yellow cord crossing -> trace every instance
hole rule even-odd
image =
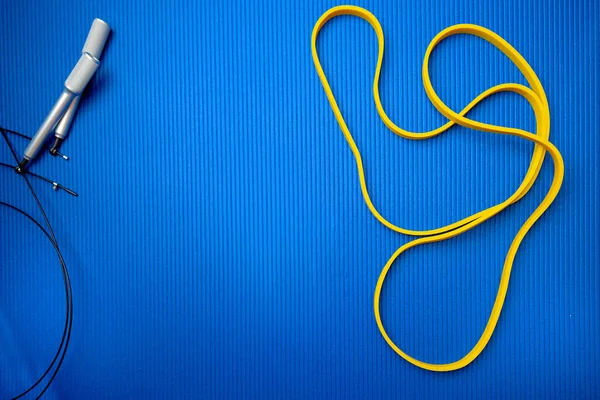
[[[514,259],[521,242],[531,227],[549,207],[558,194],[564,175],[564,164],[560,153],[549,140],[550,120],[548,104],[543,88],[536,74],[527,62],[512,46],[497,34],[480,26],[469,24],[461,24],[448,27],[435,36],[426,50],[422,70],[423,83],[428,97],[439,112],[450,121],[433,131],[419,133],[406,131],[396,125],[387,115],[381,103],[379,92],[379,81],[384,51],[384,36],[380,23],[373,14],[362,8],[354,6],[338,6],[327,11],[319,18],[313,30],[311,44],[314,64],[336,119],[355,157],[362,192],[366,205],[377,220],[390,229],[403,234],[421,237],[407,243],[398,249],[390,258],[381,272],[376,285],[374,297],[374,310],[376,322],[383,337],[392,349],[407,361],[421,368],[433,371],[450,371],[462,368],[472,362],[483,350],[491,338],[501,312],[507,291]],[[328,21],[340,15],[352,15],[366,20],[376,32],[379,45],[378,56],[373,85],[373,91],[376,108],[385,125],[394,133],[404,138],[418,140],[434,137],[444,132],[456,124],[475,130],[516,136],[533,142],[535,146],[527,173],[517,190],[503,202],[446,226],[424,231],[406,229],[395,225],[384,218],[373,205],[368,192],[361,155],[345,122],[319,60],[316,45],[319,32]],[[395,261],[406,250],[419,245],[440,241],[454,237],[488,220],[525,196],[534,183],[542,166],[547,151],[554,163],[554,176],[550,187],[544,199],[519,229],[507,253],[495,301],[486,326],[477,343],[465,356],[454,362],[443,364],[434,364],[415,359],[400,349],[388,335],[383,325],[379,309],[381,290],[387,274]],[[437,95],[430,81],[428,67],[430,56],[436,45],[446,38],[458,34],[468,34],[480,37],[494,45],[513,61],[524,76],[531,88],[518,84],[501,84],[484,91],[458,113],[448,107]],[[488,124],[467,118],[465,114],[484,99],[498,92],[515,92],[527,99],[536,115],[536,134],[519,129]]]

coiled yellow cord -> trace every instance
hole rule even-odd
[[[512,266],[517,250],[528,231],[547,209],[558,194],[564,175],[564,164],[560,153],[549,140],[550,119],[547,100],[542,86],[536,74],[522,56],[505,40],[488,29],[473,24],[461,24],[448,27],[435,36],[426,50],[422,70],[423,83],[428,97],[439,112],[449,119],[447,123],[432,131],[420,133],[406,131],[394,124],[387,115],[381,103],[379,92],[379,80],[384,50],[384,35],[380,24],[374,15],[362,8],[354,6],[338,6],[327,11],[318,20],[312,32],[312,56],[317,72],[337,121],[355,157],[362,193],[367,206],[376,219],[392,230],[404,234],[422,237],[409,242],[398,249],[387,262],[377,281],[374,297],[374,311],[377,324],[382,335],[391,348],[407,361],[421,368],[433,371],[449,371],[459,369],[471,363],[484,349],[492,335],[501,312],[508,288]],[[396,134],[407,139],[423,140],[440,134],[456,124],[476,130],[516,136],[534,142],[535,146],[527,173],[518,189],[503,202],[456,222],[436,229],[420,231],[401,228],[388,221],[377,210],[369,197],[361,156],[341,113],[319,60],[316,43],[319,32],[328,21],[339,15],[352,15],[366,20],[376,32],[379,45],[378,57],[373,86],[374,97],[377,110],[385,125]],[[405,251],[416,246],[452,238],[488,220],[522,198],[530,189],[538,176],[546,151],[553,158],[554,174],[551,186],[540,204],[520,228],[507,253],[495,301],[486,326],[477,343],[463,358],[447,364],[434,364],[415,359],[400,349],[388,335],[382,322],[379,307],[381,290],[387,274],[396,259]],[[495,46],[511,59],[525,77],[531,88],[518,84],[501,84],[484,91],[458,113],[449,108],[437,95],[430,82],[428,65],[430,56],[436,45],[446,38],[458,34],[470,34],[484,39]],[[465,116],[471,109],[485,98],[500,92],[515,92],[527,99],[536,115],[536,134],[519,129],[488,124],[469,119]]]

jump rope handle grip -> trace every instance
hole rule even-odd
[[[109,25],[101,19],[96,18],[93,22],[82,50],[82,55],[65,82],[63,92],[26,148],[22,160],[16,168],[17,172],[23,173],[28,162],[36,156],[48,136],[54,129],[58,129],[55,142],[49,152],[54,155],[59,155],[58,150],[68,130],[75,115],[79,101],[79,97],[97,70],[100,64],[99,60],[104,48],[111,30]]]
[[[96,18],[93,22],[83,47],[82,52],[82,58],[87,55],[99,63],[100,58],[111,30],[109,25],[103,20]],[[50,150],[51,155],[58,155],[58,149],[66,137],[69,129],[75,116],[81,97],[77,94],[56,126],[55,131],[55,140]]]

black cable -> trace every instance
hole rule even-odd
[[[58,252],[61,263],[61,268],[63,272],[63,278],[65,285],[67,309],[66,314],[65,328],[62,336],[60,345],[51,363],[41,377],[28,389],[17,396],[13,399],[19,399],[28,393],[41,383],[51,370],[60,355],[60,359],[57,368],[44,388],[37,398],[40,398],[50,385],[54,379],[63,361],[70,338],[72,323],[72,292],[67,268],[59,248],[56,238],[46,214],[34,190],[27,177],[24,174],[23,176],[42,214],[50,232],[50,235],[44,230],[53,245]],[[4,138],[12,153],[16,161],[18,159],[15,150],[3,131],[2,133]],[[18,211],[27,216],[32,220],[40,227],[41,227],[33,218],[21,210]],[[65,346],[61,356],[63,345]],[[10,207],[14,209],[15,207]]]
[[[2,205],[12,209],[20,213],[32,221],[46,236],[57,252],[61,266],[65,288],[69,293],[67,304],[68,304],[66,316],[66,321],[59,347],[52,361],[42,376],[32,385],[25,391],[13,398],[13,400],[21,398],[34,389],[48,374],[56,362],[64,345],[65,347],[61,360],[61,364],[65,353],[69,338],[72,324],[72,299],[71,294],[70,281],[64,260],[60,251],[56,243],[49,232],[44,229],[40,223],[36,221],[33,217],[22,210],[10,204],[0,201],[0,205]],[[52,379],[43,390],[45,391],[52,381]],[[55,373],[55,375],[61,365],[59,364]],[[39,399],[43,393],[43,391],[37,398]],[[67,343],[65,345],[65,339],[67,339]]]
[[[9,133],[20,137],[26,139],[31,140],[32,138],[26,135],[19,132],[0,127],[0,131],[4,131],[5,133]]]
[[[24,171],[25,173],[35,177],[53,185],[53,187],[61,189],[73,196],[78,197],[78,194],[74,191],[54,181],[43,176],[37,174],[30,171]],[[16,166],[11,165],[6,163],[0,162],[0,166],[10,168],[10,169],[15,170]]]
[[[0,201],[0,204],[20,213],[36,224],[37,227],[44,233],[55,249],[57,253],[61,267],[65,289],[66,303],[66,310],[65,325],[59,347],[52,361],[42,376],[32,385],[26,390],[12,399],[15,400],[24,396],[36,388],[46,377],[50,372],[56,363],[56,368],[48,381],[36,398],[39,399],[47,390],[55,378],[64,360],[71,337],[73,312],[72,291],[70,279],[67,267],[57,242],[56,237],[45,211],[41,203],[26,174],[22,174],[25,181],[42,215],[48,230],[47,230],[35,219],[24,211],[10,204]],[[18,163],[18,158],[16,153],[6,134],[8,132],[23,137],[28,138],[26,136],[16,132],[0,128],[3,137],[15,159]],[[53,182],[36,174],[28,173],[34,176],[54,184]],[[8,164],[1,163],[7,167]]]

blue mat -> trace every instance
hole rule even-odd
[[[73,337],[65,361],[46,399],[113,398],[591,398],[600,396],[599,249],[599,4],[593,1],[490,1],[358,2],[379,17],[387,39],[381,86],[382,100],[392,120],[409,130],[429,130],[445,122],[426,98],[421,81],[421,62],[428,43],[443,27],[464,22],[480,24],[500,34],[528,60],[543,84],[549,100],[552,124],[550,137],[565,157],[566,175],[559,197],[526,237],[517,256],[505,306],[495,334],[482,355],[466,369],[442,375],[421,370],[400,359],[380,337],[373,315],[373,293],[379,272],[392,253],[411,238],[392,233],[374,219],[362,201],[355,164],[317,78],[310,53],[310,34],[318,16],[337,3],[330,1],[197,2],[79,1],[3,1],[0,26],[0,125],[32,135],[60,92],[62,83],[76,61],[93,17],[104,18],[114,30],[91,89],[87,92],[63,150],[72,158],[67,162],[44,155],[30,168],[79,192],[77,199],[37,181],[35,186],[51,220],[71,274],[74,294]],[[333,21],[322,32],[318,45],[323,65],[363,156],[372,200],[392,222],[419,230],[446,224],[501,201],[516,189],[526,170],[533,146],[520,140],[456,128],[437,138],[422,142],[407,141],[390,133],[377,117],[371,90],[377,52],[376,36],[364,21],[344,16]],[[520,225],[543,198],[552,177],[552,161],[547,159],[538,182],[521,202],[481,226],[457,238],[410,251],[396,263],[383,289],[382,314],[391,337],[408,353],[433,363],[458,360],[476,343],[491,310],[505,254]],[[65,307],[61,275],[53,249],[36,227],[4,206],[0,210],[0,398],[18,394],[44,372],[60,341]],[[500,82],[525,82],[513,65],[492,46],[476,38],[463,36],[445,40],[432,56],[431,71],[433,84],[447,104],[459,110],[482,91]],[[534,116],[525,99],[506,93],[490,99],[473,111],[473,119],[534,130]],[[0,198],[41,217],[21,178],[9,170],[0,171]],[[13,162],[7,146],[0,146],[0,161]],[[20,151],[27,143],[13,138]]]

